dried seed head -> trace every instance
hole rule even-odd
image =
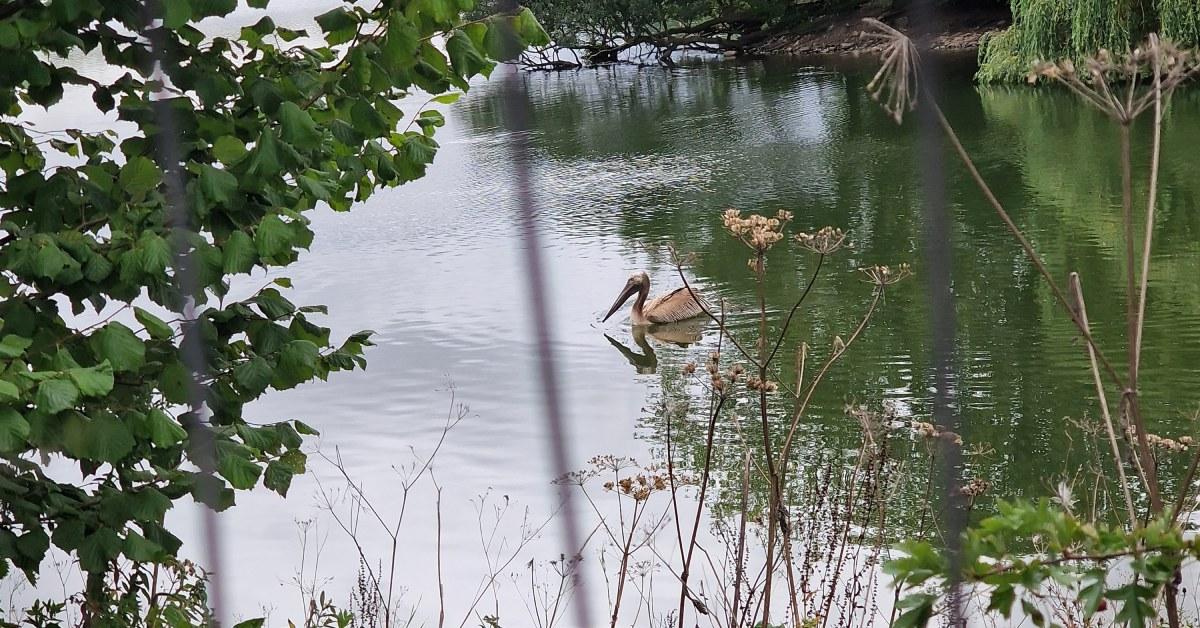
[[[859,269],[866,277],[868,282],[882,288],[899,282],[908,277],[912,274],[910,267],[907,263],[902,263],[894,267],[883,265],[877,265]]]
[[[757,214],[752,214],[743,218],[740,211],[733,209],[725,210],[722,218],[724,226],[728,232],[749,247],[761,255],[783,239],[782,228],[790,218],[790,213],[781,211],[775,218],[770,218]],[[751,265],[751,269],[761,273],[760,265],[756,262]]]
[[[962,487],[960,489],[960,493],[968,497],[974,498],[981,495],[991,488],[991,483],[982,478],[975,478]]]
[[[694,374],[696,371],[696,364],[693,362],[688,362],[683,365],[682,370],[683,374],[688,375]]]
[[[872,17],[864,20],[868,30],[865,34],[884,42],[879,56],[883,64],[867,86],[867,91],[871,98],[878,102],[897,124],[901,123],[905,112],[915,110],[919,88],[919,61],[916,48],[911,40],[901,32]]]
[[[830,255],[843,247],[846,243],[846,234],[841,229],[837,229],[830,226],[826,226],[811,234],[803,232],[795,235],[795,239],[804,247],[823,255]]]

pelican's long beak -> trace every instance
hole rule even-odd
[[[630,297],[637,293],[639,287],[635,282],[629,281],[614,303],[611,308],[602,320],[602,322],[606,322]]]

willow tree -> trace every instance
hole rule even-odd
[[[1013,21],[1010,29],[986,38],[980,50],[980,67],[978,78],[986,82],[1019,81],[1026,77],[1036,61],[1058,59],[1081,59],[1102,50],[1117,52],[1127,51],[1151,32],[1156,32],[1180,45],[1200,46],[1200,3],[1195,0],[1012,0],[1011,6]]]
[[[167,509],[190,496],[220,511],[233,505],[236,493],[261,485],[284,496],[294,475],[304,471],[303,436],[314,432],[294,416],[259,425],[244,420],[243,408],[264,394],[365,365],[366,331],[338,340],[317,321],[325,306],[298,307],[283,295],[290,282],[279,278],[243,300],[229,298],[230,280],[289,266],[314,239],[307,214],[319,205],[345,211],[377,190],[422,177],[438,147],[432,135],[443,119],[436,110],[402,110],[394,103],[413,92],[447,103],[516,46],[544,41],[545,34],[527,9],[482,19],[463,18],[471,0],[391,0],[334,3],[310,32],[280,27],[265,13],[232,36],[211,36],[195,24],[237,10],[238,0],[9,0],[0,7],[0,420],[0,578],[16,567],[34,580],[52,545],[74,556],[87,577],[85,618],[89,625],[132,625],[128,605],[114,611],[105,578],[121,560],[138,564],[167,564],[182,544],[163,521]],[[106,128],[49,128],[26,121],[27,110],[53,107],[66,99],[75,114],[86,107],[124,122],[130,130],[120,135]],[[181,358],[181,342],[198,342],[205,348],[198,367]],[[77,468],[76,475],[45,472],[50,460]],[[78,61],[85,55],[104,60],[111,72]],[[265,9],[269,0],[245,0],[250,8]],[[187,205],[190,218],[179,220],[178,206]],[[196,315],[180,320],[186,302]],[[179,281],[184,268],[194,281]]]

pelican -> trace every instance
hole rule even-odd
[[[632,308],[631,322],[635,326],[674,323],[702,316],[708,308],[701,297],[692,293],[687,287],[682,287],[666,294],[647,301],[650,285],[650,279],[644,271],[638,271],[631,276],[620,294],[602,321],[606,321],[634,294],[639,295]]]

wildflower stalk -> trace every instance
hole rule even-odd
[[[777,474],[771,447],[771,443],[766,382],[769,375],[766,349],[767,325],[765,290],[765,248],[759,248],[756,253],[755,279],[757,287],[759,311],[759,334],[758,343],[759,359],[758,380],[764,384],[759,387],[759,408],[765,460],[769,486],[769,492],[767,520],[767,541],[765,561],[767,566],[763,588],[763,626],[770,626],[771,599],[774,570],[774,557],[776,541],[776,527],[778,523],[778,512],[782,505],[780,490],[780,479]]]
[[[1138,524],[1138,518],[1134,507],[1128,480],[1125,474],[1123,461],[1120,452],[1104,386],[1096,363],[1095,352],[1091,345],[1086,345],[1093,378],[1113,457],[1129,516],[1130,529],[1136,528]],[[1079,277],[1077,273],[1071,273],[1069,277],[1069,286],[1072,292],[1080,318],[1085,326],[1089,325],[1088,317]],[[1139,464],[1138,473],[1144,473]]]
[[[747,516],[748,510],[748,498],[750,487],[751,452],[746,449],[742,477],[739,525],[739,529],[736,546],[733,600],[730,621],[730,625],[735,628],[740,628],[742,623],[739,614],[739,604],[741,600],[741,591],[745,573],[744,565],[745,561]]]
[[[696,504],[696,510],[690,537],[685,551],[681,550],[684,562],[680,575],[681,587],[677,618],[678,625],[684,626],[685,603],[689,596],[688,582],[693,554],[696,545],[701,516],[703,511],[710,474],[715,431],[717,419],[728,398],[728,393],[715,390],[710,394],[709,419],[706,436],[705,454],[700,483],[699,493]],[[724,329],[725,321],[725,302],[721,300],[720,326]],[[717,357],[721,355],[723,335],[719,335],[716,353]],[[674,484],[674,476],[672,472],[671,479]],[[676,510],[676,517],[678,522],[678,514]]]
[[[1154,90],[1154,118],[1147,207],[1143,246],[1138,305],[1136,319],[1134,347],[1135,371],[1140,371],[1140,366],[1145,317],[1145,311],[1155,218],[1161,145],[1163,90],[1161,71],[1161,55],[1155,54],[1153,58]],[[1150,46],[1157,51],[1160,44],[1157,36],[1151,35]]]

